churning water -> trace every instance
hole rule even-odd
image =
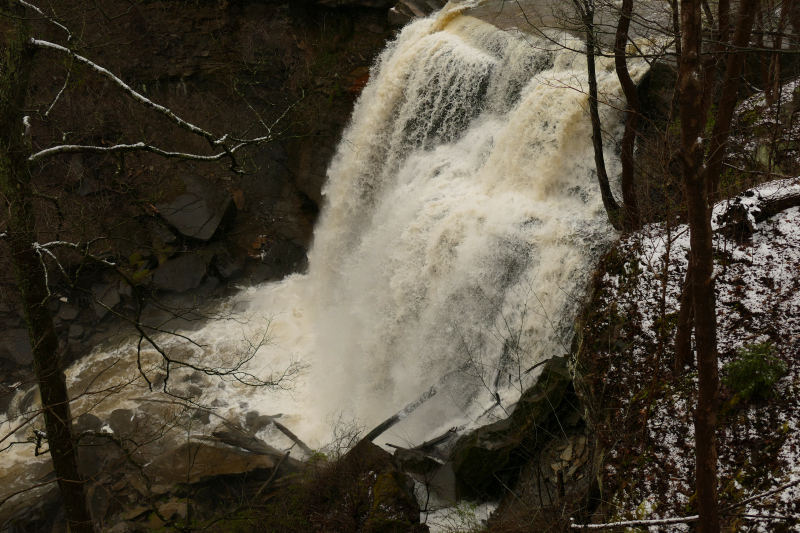
[[[502,30],[452,9],[408,25],[377,61],[329,171],[325,207],[310,254],[308,273],[246,290],[223,304],[251,315],[251,322],[210,321],[189,334],[202,348],[164,338],[166,349],[190,351],[206,365],[239,349],[244,339],[269,327],[273,344],[261,348],[250,369],[255,373],[282,368],[292,357],[309,366],[291,393],[279,393],[201,378],[195,381],[196,402],[214,406],[219,414],[237,420],[253,409],[265,414],[284,413],[281,421],[314,449],[330,439],[330,421],[341,414],[371,429],[436,385],[436,394],[376,442],[418,443],[445,429],[487,423],[508,411],[538,371],[526,373],[538,360],[567,352],[573,333],[573,320],[596,260],[615,235],[606,220],[596,182],[587,109],[586,65],[579,40],[561,34],[542,39]],[[83,391],[91,376],[120,359],[109,379],[135,378],[135,346],[125,345],[110,351],[98,349],[68,373],[73,392]],[[101,418],[119,407],[142,409],[142,398],[154,398],[140,379],[117,395],[82,397],[72,409],[76,416],[90,408]],[[601,105],[601,116],[610,138],[620,132],[619,87],[610,61],[598,60],[599,90],[613,106]],[[0,467],[3,479],[33,479],[31,446],[16,446]],[[259,435],[281,448],[291,443],[271,427]],[[609,164],[616,164],[612,142],[607,142]]]

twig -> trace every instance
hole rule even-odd
[[[699,519],[699,515],[691,515],[693,516],[662,519],[651,519],[624,521],[602,524],[578,524],[572,523],[570,527],[577,530],[595,530],[625,527],[667,525],[693,522]],[[775,494],[793,486],[800,485],[800,478],[765,492],[756,495],[721,509],[720,512],[723,513],[731,509],[745,505],[756,500],[762,499],[773,494]],[[756,515],[744,515],[744,517],[751,519],[772,519],[779,517]]]

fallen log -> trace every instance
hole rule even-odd
[[[465,364],[453,370],[440,377],[434,385],[412,402],[407,405],[400,411],[380,424],[367,434],[364,439],[371,442],[399,422],[404,419],[420,406],[436,395],[440,387],[442,386],[457,373],[465,371],[472,363],[465,363]]]
[[[757,224],[780,212],[793,207],[800,206],[800,178],[790,178],[768,182],[727,200],[717,203],[714,207],[712,217],[712,225],[714,229],[727,237],[741,242],[750,239],[755,231]]]
[[[311,449],[292,432],[287,428],[273,419],[272,422],[274,426],[301,448],[302,451],[308,455],[311,455],[315,452]]]
[[[276,463],[282,461],[289,471],[297,471],[303,468],[304,463],[290,457],[285,458],[285,453],[271,446],[262,440],[237,427],[226,424],[226,429],[221,429],[213,432],[212,436],[221,442],[230,446],[237,447],[258,455],[264,455],[274,459]]]

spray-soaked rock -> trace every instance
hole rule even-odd
[[[182,292],[199,286],[206,274],[207,267],[206,263],[200,254],[193,253],[189,253],[168,261],[155,271],[153,278],[153,282],[156,287],[163,290],[178,292]]]
[[[514,454],[523,443],[531,426],[544,426],[551,422],[552,415],[558,415],[571,380],[566,364],[566,359],[562,357],[554,357],[546,363],[537,383],[524,392],[511,415],[507,418],[480,428],[462,437],[452,451],[451,456],[459,497],[482,497],[502,491],[502,485],[498,486],[498,478],[502,477],[502,473],[514,459]]]
[[[349,485],[357,490],[350,489],[352,503],[360,513],[367,512],[362,531],[374,533],[401,533],[426,532],[428,527],[419,523],[420,515],[419,506],[411,491],[411,484],[405,474],[399,470],[391,455],[370,441],[363,439],[343,457],[340,463],[340,482],[343,488]],[[348,512],[341,506],[337,506],[341,508],[331,512],[327,518],[335,523],[337,512]],[[318,525],[323,528],[327,525],[323,519]]]

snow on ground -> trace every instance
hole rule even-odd
[[[613,385],[620,398],[599,432],[610,454],[604,484],[612,488],[615,520],[676,517],[694,514],[694,435],[691,411],[698,382],[693,367],[678,376],[672,369],[674,332],[689,248],[689,235],[687,226],[656,224],[623,239],[618,250],[621,267],[608,269],[601,279],[599,304],[615,326],[604,355],[609,365],[603,382]],[[719,368],[724,378],[726,365],[739,357],[737,350],[760,343],[772,342],[772,352],[788,366],[788,374],[777,383],[775,398],[740,400],[727,385],[721,388],[718,440],[721,507],[800,478],[800,247],[800,209],[794,207],[758,224],[751,241],[739,243],[717,234],[715,241]],[[736,531],[800,531],[800,486],[796,486],[723,515],[723,520]],[[689,525],[651,526],[650,531],[689,531]],[[780,191],[800,184],[795,180],[781,184]],[[763,195],[776,193],[764,188]]]

